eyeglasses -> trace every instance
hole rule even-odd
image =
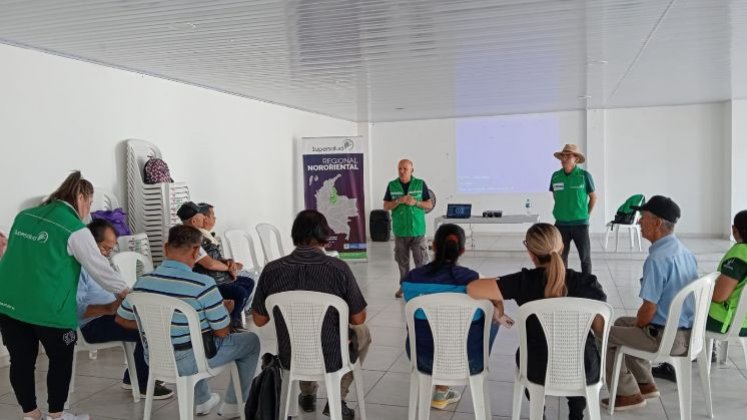
[[[528,245],[526,240],[525,240],[521,242],[523,243],[523,244],[527,249],[528,247]]]

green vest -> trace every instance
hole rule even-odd
[[[747,277],[740,279],[736,279],[738,282],[737,286],[730,295],[727,300],[721,303],[711,302],[708,316],[723,324],[721,331],[723,333],[728,329],[737,307],[742,291],[747,283]],[[728,251],[719,264],[719,271],[721,271],[725,261],[735,258],[747,262],[747,244],[741,243],[736,244]],[[742,323],[742,328],[747,328],[747,318]]]
[[[425,211],[417,206],[409,206],[404,204],[400,204],[392,210],[392,222],[394,235],[397,237],[415,237],[424,236],[426,231],[425,220]],[[422,201],[423,189],[423,181],[417,178],[411,177],[408,194],[418,201]],[[405,195],[405,194],[399,179],[395,179],[389,183],[388,188],[392,200],[396,200]]]
[[[74,209],[65,202],[57,201],[53,203],[25,210],[17,215],[10,232],[7,251],[0,261],[0,313],[20,321],[36,325],[66,329],[76,329],[78,325],[76,300],[77,288],[81,267],[76,259],[68,254],[68,239],[72,233],[85,227]]]
[[[577,166],[568,175],[562,169],[552,174],[551,183],[554,199],[553,216],[558,224],[573,225],[588,225],[589,221],[588,200],[588,193],[586,189],[586,171]]]

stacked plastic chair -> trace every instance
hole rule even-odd
[[[190,199],[189,187],[184,182],[150,184],[144,184],[143,179],[143,168],[149,157],[161,158],[161,151],[153,144],[143,140],[130,139],[126,143],[128,214],[128,223],[133,233],[146,233],[149,244],[149,250],[154,264],[160,263],[163,258],[163,246],[167,238],[169,228],[180,222],[176,212],[181,204]],[[134,251],[144,253],[142,248]]]

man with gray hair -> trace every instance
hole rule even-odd
[[[398,298],[402,297],[401,283],[410,270],[410,253],[412,252],[415,267],[419,267],[428,263],[428,247],[426,239],[425,211],[432,208],[431,198],[425,181],[412,176],[414,170],[412,161],[405,159],[398,161],[398,178],[388,183],[383,205],[384,210],[391,211],[393,232],[395,237],[395,247],[394,252],[400,275],[399,281],[400,286],[394,296]]]
[[[635,317],[622,317],[617,319],[610,331],[606,368],[608,387],[611,383],[616,350],[623,345],[651,352],[658,350],[671,303],[677,293],[698,277],[696,260],[692,252],[684,246],[674,234],[675,225],[680,217],[680,208],[670,198],[657,195],[640,207],[632,207],[642,213],[640,223],[642,236],[652,243],[648,256],[644,263],[639,296],[643,301]],[[646,399],[659,397],[659,393],[652,375],[650,362],[631,356],[625,356],[621,368],[615,404],[616,410],[620,411],[646,406]],[[671,352],[674,356],[686,354],[694,318],[694,301],[691,297],[685,300],[678,322],[678,329]],[[608,407],[610,399],[602,399],[602,405]]]

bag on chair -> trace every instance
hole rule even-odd
[[[143,182],[147,184],[170,183],[174,182],[170,175],[170,171],[165,161],[159,158],[150,157],[143,167]]]
[[[252,382],[248,398],[245,405],[245,416],[246,420],[279,420],[281,404],[282,382],[281,364],[277,355],[267,353],[262,356],[262,371]]]
[[[612,224],[619,224],[630,225],[634,223],[637,211],[631,207],[637,206],[641,206],[645,201],[645,197],[639,193],[628,198],[618,209],[612,222]]]

